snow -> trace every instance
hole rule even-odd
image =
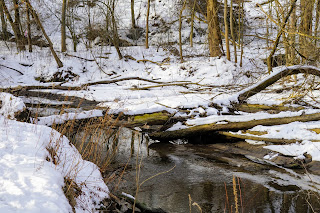
[[[105,111],[116,114],[121,112],[130,115],[167,111],[177,117],[191,117],[185,123],[179,122],[166,131],[172,131],[210,123],[219,124],[291,116],[298,116],[304,114],[319,113],[320,104],[317,100],[320,95],[318,91],[308,92],[301,100],[312,104],[316,110],[309,107],[297,112],[282,112],[278,114],[270,114],[266,112],[249,113],[239,112],[235,115],[223,115],[229,111],[231,104],[237,102],[239,95],[257,86],[262,80],[266,81],[285,69],[296,69],[302,66],[281,67],[274,69],[270,75],[266,73],[267,68],[261,59],[265,59],[269,52],[264,41],[253,38],[245,42],[242,67],[224,57],[218,58],[209,58],[206,34],[199,31],[206,30],[206,23],[195,21],[195,29],[194,47],[190,47],[188,42],[182,45],[185,62],[181,63],[179,58],[170,53],[165,44],[177,49],[178,33],[178,10],[180,6],[177,0],[151,1],[150,22],[150,49],[144,49],[144,35],[137,40],[129,39],[127,35],[131,26],[130,0],[117,1],[116,10],[120,37],[136,46],[120,47],[123,56],[133,56],[136,60],[127,59],[119,60],[115,48],[111,46],[102,46],[94,45],[99,38],[92,42],[92,48],[88,48],[88,41],[80,41],[77,52],[71,52],[71,42],[68,38],[68,55],[57,52],[65,67],[58,68],[48,48],[34,47],[33,53],[26,52],[16,53],[13,42],[0,42],[0,88],[10,88],[31,85],[51,86],[58,85],[70,87],[81,86],[98,81],[137,77],[163,82],[159,84],[138,80],[121,81],[111,84],[102,84],[83,87],[81,91],[52,89],[31,91],[79,97],[99,102],[98,109],[85,111],[74,109],[62,114],[51,109],[46,110],[50,115],[35,118],[31,124],[14,121],[14,114],[27,108],[25,103],[60,105],[72,103],[67,101],[54,101],[42,98],[16,97],[5,92],[0,93],[1,108],[0,113],[0,173],[0,212],[42,212],[43,208],[50,212],[68,212],[72,210],[62,191],[64,176],[73,179],[82,189],[82,193],[77,199],[76,212],[91,212],[102,198],[108,197],[108,190],[97,167],[91,163],[83,160],[78,152],[65,137],[48,127],[54,123],[59,124],[69,120],[104,116]],[[301,143],[286,145],[265,145],[272,152],[264,158],[271,159],[280,153],[299,158],[305,153],[311,154],[313,160],[320,161],[319,145],[320,135],[309,130],[320,126],[320,121],[302,123],[298,122],[270,127],[256,126],[250,130],[268,132],[261,137],[302,140]],[[60,13],[61,1],[53,0],[34,1],[33,6],[37,10],[47,32],[51,39],[56,50],[60,49],[60,19],[54,15]],[[251,27],[245,34],[264,35],[265,14],[255,4],[265,0],[258,0],[244,3],[247,25]],[[286,105],[285,100],[291,92],[273,93],[259,93],[249,98],[248,103],[271,105]],[[85,6],[74,7],[73,15],[77,17],[73,27],[77,35],[85,34],[84,25],[80,20],[85,20],[85,26],[89,23],[88,12]],[[78,76],[66,82],[55,82],[45,83],[39,82],[39,78],[50,79],[55,72],[71,71]],[[146,1],[135,1],[136,25],[145,29]],[[93,27],[103,27],[105,15],[100,7],[92,7],[90,21]],[[45,161],[49,155],[47,148],[55,148],[60,164],[54,165],[52,161]],[[190,32],[190,23],[183,19],[182,39],[187,42]],[[298,74],[298,85],[302,85],[306,77]],[[275,84],[269,88],[284,88],[280,84]],[[144,59],[159,63],[137,62]],[[180,86],[168,85],[182,82],[186,84]],[[247,141],[253,145],[261,144],[261,142]],[[160,27],[164,22],[168,29],[164,30]],[[272,40],[277,34],[270,34],[268,38]],[[185,10],[183,16],[188,17],[189,11]],[[23,75],[15,71],[4,66],[21,71]],[[310,66],[303,66],[304,68],[320,69]],[[215,108],[212,103],[219,105],[221,109]],[[263,5],[264,10],[268,11],[268,5]],[[40,34],[35,28],[31,30]],[[146,91],[145,87],[153,87]]]
[[[38,117],[32,120],[32,123],[36,123],[37,124],[50,126],[53,124],[61,124],[65,122],[66,121],[83,119],[85,118],[102,117],[103,115],[103,111],[101,110],[90,110],[88,111],[84,111],[77,113],[70,112],[59,115],[53,115],[42,117]]]
[[[80,188],[80,193],[76,200],[76,204],[75,208],[76,212],[92,212],[98,205],[101,200],[109,197],[109,191],[104,182],[98,167],[93,163],[83,160],[80,154],[74,146],[70,144],[69,140],[56,131],[46,126],[19,122],[6,118],[15,114],[13,113],[26,108],[21,99],[6,93],[1,93],[2,107],[0,111],[7,117],[0,116],[0,174],[0,212],[41,212],[45,211],[54,213],[59,212],[71,212],[72,209],[62,189],[64,185],[64,178],[68,178],[74,181]]]
[[[24,103],[21,99],[14,96],[8,93],[6,93],[2,92],[1,94],[0,92],[0,100],[2,103],[2,105],[0,109],[0,115],[13,119],[15,117],[15,113],[20,112],[22,112],[26,107]]]
[[[91,212],[102,199],[108,197],[108,189],[103,180],[97,166],[90,162],[82,160],[81,156],[74,146],[70,145],[68,139],[49,127],[19,122],[0,117],[0,170],[2,175],[0,177],[0,212],[43,212],[44,208],[48,212],[71,212],[71,207],[62,190],[64,183],[64,177],[71,178],[81,189],[81,195],[76,199],[77,203],[76,208],[77,212]],[[56,153],[54,157],[58,164],[54,164],[51,156],[47,150],[54,149]]]

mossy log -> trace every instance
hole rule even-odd
[[[238,106],[236,106],[236,110],[250,113],[254,113],[264,111],[269,113],[272,114],[278,113],[282,111],[290,111],[294,112],[299,111],[305,109],[304,107],[296,107],[286,106],[274,105],[270,106],[258,104],[242,104]]]
[[[215,123],[195,126],[184,129],[174,130],[176,131],[155,132],[149,135],[151,138],[161,140],[172,140],[182,138],[186,138],[200,135],[218,131],[231,131],[249,129],[254,127],[258,125],[263,125],[268,126],[286,124],[297,121],[302,122],[314,121],[320,119],[320,113],[313,114],[303,114],[298,116],[284,117],[273,118],[261,119],[247,121],[235,122],[231,122],[220,124]]]
[[[161,112],[159,112],[148,114],[137,115],[133,116],[132,121],[128,123],[131,125],[146,125],[144,124],[151,125],[163,125],[167,122],[169,121],[169,120],[172,116],[173,115],[165,111]]]

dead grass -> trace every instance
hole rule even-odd
[[[77,148],[83,159],[92,162],[98,166],[101,173],[104,174],[107,170],[110,164],[114,159],[117,153],[119,143],[118,142],[119,133],[121,128],[118,124],[119,122],[119,117],[115,117],[107,113],[102,117],[87,118],[79,120],[75,118],[65,122],[62,124],[53,123],[51,127],[61,133],[61,138],[56,141],[53,137],[46,148],[48,152],[46,159],[48,162],[52,162],[56,166],[60,164],[59,150],[61,147],[62,136],[66,136],[73,145]],[[75,159],[67,159],[72,161],[72,168],[68,168],[68,173],[64,178],[64,182],[63,191],[72,208],[73,212],[75,212],[75,207],[77,204],[77,199],[80,194],[81,196],[81,187],[75,183],[75,178],[78,173],[79,168],[78,167],[79,162]],[[59,109],[59,115],[63,115],[65,113],[70,111],[71,107],[68,105],[62,105]],[[38,119],[37,109],[33,114],[34,122]],[[80,101],[78,108],[73,109],[76,110],[81,111],[81,103]],[[115,177],[108,178],[104,180],[112,180],[117,178]],[[42,103],[38,110],[45,108]],[[64,101],[69,101],[67,96]],[[50,107],[48,104],[48,110]]]

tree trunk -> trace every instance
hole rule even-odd
[[[194,28],[194,24],[195,10],[196,0],[194,0],[193,6],[191,12],[191,23],[190,38],[190,47],[193,47],[193,36]]]
[[[186,0],[185,0],[182,7],[180,11],[179,18],[179,41],[180,57],[180,62],[183,63],[183,59],[182,44],[182,31],[181,33],[182,27],[182,15],[184,10],[186,6]]]
[[[299,29],[300,33],[308,35],[312,35],[312,26],[313,12],[315,0],[300,0],[301,18]],[[302,57],[302,62],[305,62],[305,59],[307,59],[314,54],[312,46],[314,44],[311,44],[310,39],[303,35],[300,35],[299,40],[299,47],[300,53],[305,57]]]
[[[15,18],[14,23],[16,27],[16,28],[18,31],[18,33],[22,35],[22,39],[24,39],[22,30],[21,29],[20,11],[19,8],[19,0],[13,0],[14,8],[14,14]]]
[[[218,57],[222,56],[223,52],[221,35],[220,33],[220,29],[218,17],[218,5],[217,0],[208,0],[207,3],[207,11],[208,33],[208,40],[210,53],[210,57]]]
[[[228,10],[227,11],[228,6],[227,4],[227,0],[224,0],[224,16],[225,32],[225,36],[226,50],[227,60],[231,61],[230,60],[230,53],[229,38],[229,29],[227,16]]]
[[[2,5],[4,11],[11,26],[14,33],[16,39],[17,47],[18,51],[24,51],[25,49],[24,43],[23,36],[22,36],[20,31],[16,24],[14,22],[12,18],[4,1],[5,0],[0,0],[0,2]]]
[[[53,47],[53,45],[49,37],[46,33],[37,14],[35,10],[33,8],[29,1],[30,0],[25,0],[28,8],[29,8],[33,15],[33,16],[41,30],[46,39],[49,44],[49,47],[59,68],[64,66],[63,65],[63,64],[57,55]]]
[[[315,25],[314,36],[317,37],[318,35],[319,20],[320,16],[320,0],[317,0],[316,9],[316,16]],[[317,39],[315,39],[315,44],[317,44]]]
[[[0,4],[0,13],[2,28],[2,32],[3,40],[6,40],[4,41],[8,40],[8,35],[7,26],[4,14],[4,10],[2,4]]]
[[[134,0],[131,0],[131,24],[133,29],[135,29],[136,28],[135,19],[134,4]]]
[[[234,49],[234,62],[237,63],[237,52],[236,41],[234,35],[234,27],[233,20],[234,22],[233,17],[233,0],[231,0],[230,13],[230,31],[233,45]]]
[[[62,5],[61,23],[61,52],[65,52],[67,51],[66,42],[66,14],[67,4],[67,0],[63,0]]]
[[[244,0],[241,0],[239,4],[242,6],[239,6],[239,17],[240,15],[239,20],[239,37],[240,53],[240,64],[239,62],[240,67],[242,67],[243,59],[243,51],[244,45],[243,38],[243,34],[244,28],[243,30],[244,16]]]
[[[28,46],[29,52],[32,52],[32,46],[31,31],[31,25],[30,14],[30,10],[27,6],[26,10],[27,20],[27,24],[28,36],[27,34]]]
[[[297,32],[296,31],[296,21],[297,23],[296,16],[296,8],[294,8],[290,17],[289,24],[289,32],[291,32],[293,33],[288,35],[288,50],[286,58],[286,66],[290,66],[298,64],[297,58],[296,58],[295,54],[296,38],[296,34],[292,32]],[[295,0],[291,0],[292,3]]]
[[[149,40],[148,42],[149,38],[148,36],[149,26],[149,21],[150,5],[150,0],[148,0],[147,7],[146,22],[146,38],[145,45],[147,50],[149,47]]]

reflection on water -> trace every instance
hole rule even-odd
[[[249,169],[231,166],[218,160],[216,157],[217,153],[207,145],[196,145],[184,144],[176,145],[172,144],[154,143],[150,145],[148,150],[148,140],[140,134],[133,134],[129,129],[123,129],[120,134],[118,142],[118,153],[114,161],[116,165],[125,165],[129,159],[129,164],[118,189],[120,194],[122,191],[129,194],[136,195],[137,172],[140,171],[139,176],[139,183],[145,182],[140,187],[137,195],[137,199],[148,206],[153,208],[160,207],[166,211],[172,213],[185,213],[190,212],[190,202],[189,195],[192,200],[191,204],[197,203],[202,208],[202,212],[235,212],[234,185],[231,180],[235,177],[239,212],[256,212],[267,213],[290,212],[295,213],[320,212],[320,198],[316,192],[315,188],[320,186],[316,182],[320,177],[297,174],[291,170],[274,167],[266,167],[262,169]],[[192,212],[199,212],[197,205],[191,205]],[[150,179],[149,178],[157,174],[161,174]],[[171,169],[173,169],[169,172],[165,172]],[[310,181],[311,177],[314,182]]]

